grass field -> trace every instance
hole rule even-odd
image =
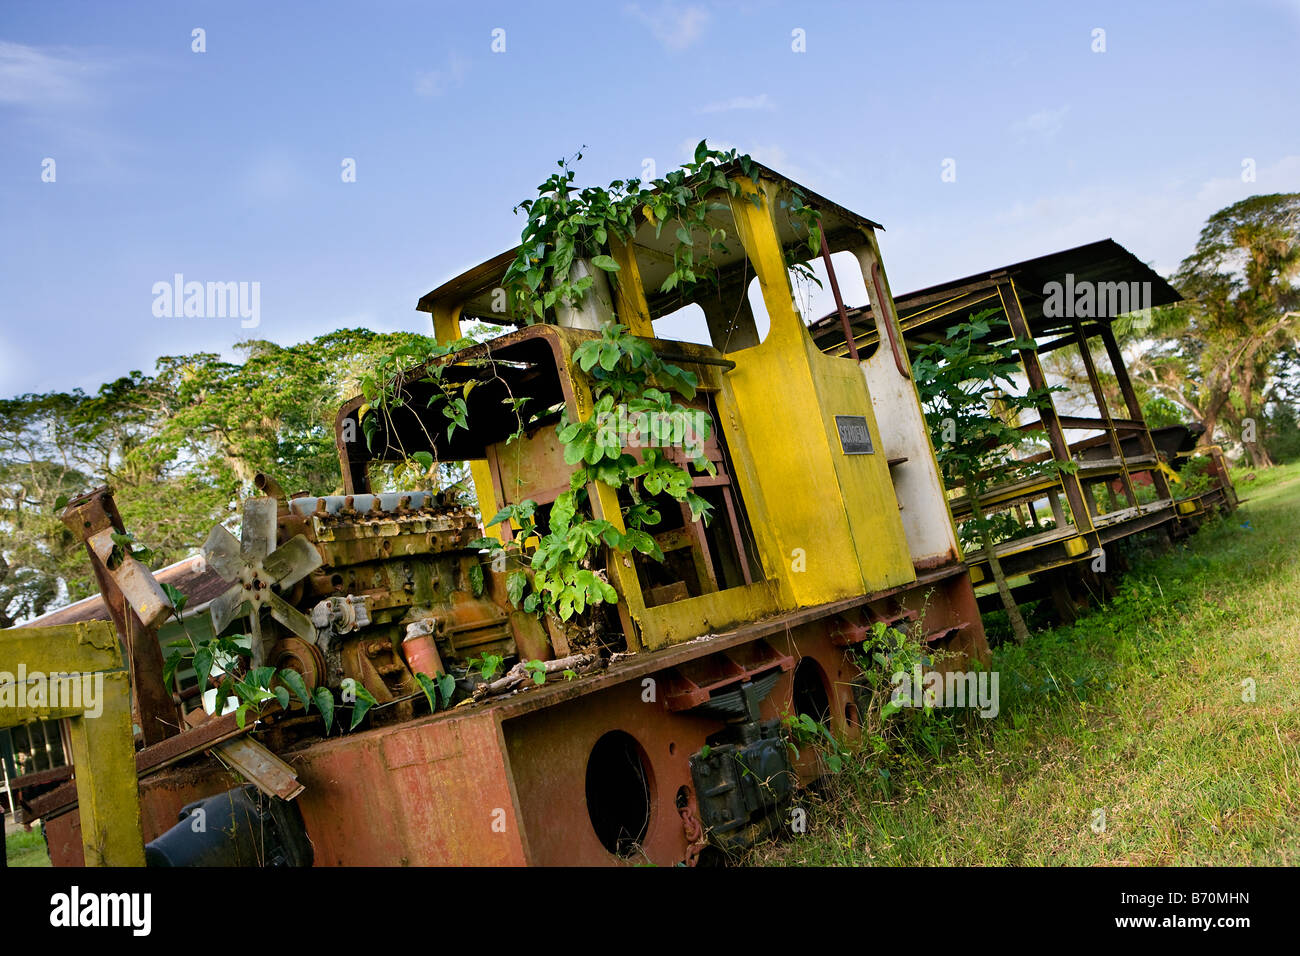
[[[971,715],[937,725],[937,751],[917,742],[884,755],[862,755],[831,780],[822,797],[803,801],[809,815],[806,833],[754,850],[744,862],[769,864],[884,865],[1300,864],[1300,560],[1300,464],[1273,469],[1250,482],[1236,475],[1238,492],[1249,500],[1234,516],[1207,526],[1180,548],[1132,569],[1114,602],[1070,626],[1039,633],[1024,647],[1003,646],[994,653],[994,668],[1000,673],[1000,714],[988,721]],[[42,839],[36,831],[8,837],[9,866],[48,866]],[[1254,681],[1254,702],[1243,701],[1243,681]]]
[[[5,839],[5,848],[8,867],[49,867],[50,863],[47,853],[45,843],[39,828],[35,827],[29,832],[19,831],[8,835]]]
[[[1250,500],[1234,515],[1205,527],[1181,547],[1132,568],[1115,600],[1072,625],[1036,634],[1024,647],[1002,646],[993,657],[1000,676],[1001,713],[990,721],[968,714],[940,723],[938,753],[914,741],[883,756],[861,754],[809,802],[807,832],[753,851],[747,863],[846,865],[1300,865],[1300,560],[1300,464],[1273,469],[1248,482],[1237,475],[1239,495]]]

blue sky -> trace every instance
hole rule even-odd
[[[684,160],[699,138],[738,148],[887,227],[881,244],[896,293],[1100,238],[1113,237],[1166,273],[1189,251],[1207,214],[1248,194],[1300,189],[1300,128],[1294,67],[1300,60],[1300,0],[1087,4],[672,2],[561,4],[252,3],[4,3],[0,8],[0,395],[97,385],[168,353],[224,351],[250,334],[291,343],[346,325],[428,331],[415,299],[457,272],[513,245],[523,223],[510,212],[563,157],[585,147],[578,178],[590,183],[637,175],[651,158],[660,173]],[[155,318],[153,285],[178,273],[190,280],[260,282],[260,326],[245,330],[237,318]],[[356,161],[356,183],[340,179],[343,159]],[[192,52],[193,29],[205,30],[206,52]],[[956,160],[955,182],[940,179],[944,159]],[[845,282],[849,302],[862,301],[861,283]],[[55,182],[42,182],[44,160],[54,159]],[[806,53],[791,49],[794,30],[804,31]],[[496,28],[504,29],[505,52],[491,51]],[[1244,160],[1254,160],[1255,182],[1242,182]],[[1105,52],[1093,52],[1097,28],[1105,31]]]

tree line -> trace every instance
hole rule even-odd
[[[1135,345],[1130,370],[1146,392],[1154,425],[1179,419],[1204,423],[1207,435],[1239,446],[1252,466],[1259,468],[1300,455],[1300,438],[1295,411],[1300,389],[1300,291],[1294,283],[1300,268],[1300,193],[1255,195],[1218,211],[1207,220],[1193,252],[1180,265],[1171,282],[1185,298],[1180,304],[1155,311],[1150,326],[1128,334]]]
[[[192,554],[214,524],[228,517],[234,502],[251,491],[253,478],[260,470],[274,476],[286,490],[333,494],[343,488],[332,428],[340,404],[360,391],[359,381],[394,349],[426,340],[418,335],[345,328],[290,347],[259,339],[240,343],[236,362],[208,352],[159,358],[151,375],[136,370],[88,394],[81,390],[22,395],[0,401],[0,628],[97,592],[85,552],[60,521],[56,501],[104,483],[111,483],[126,527],[153,551],[155,569]]]

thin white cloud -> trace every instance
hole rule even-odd
[[[252,198],[261,201],[271,201],[289,198],[298,192],[305,182],[305,178],[298,164],[286,153],[277,150],[264,153],[254,158],[244,173],[242,184],[245,193]]]
[[[683,50],[699,40],[709,19],[708,11],[693,5],[682,6],[672,2],[659,4],[653,11],[644,10],[639,4],[629,4],[624,8],[626,13],[648,26],[653,36],[667,49],[675,52]]]
[[[75,51],[64,48],[40,48],[0,40],[0,103],[35,108],[85,103],[92,98],[98,76],[107,68],[104,64],[90,59]]]
[[[444,67],[438,69],[416,73],[414,90],[419,96],[434,97],[442,95],[450,89],[461,85],[469,67],[469,61],[459,53],[452,53]]]
[[[1069,106],[1064,106],[1058,109],[1045,109],[1034,113],[1024,119],[1014,122],[1011,127],[1012,132],[1022,137],[1052,138],[1064,127],[1064,120],[1069,111]]]
[[[699,108],[698,112],[704,114],[734,111],[759,110],[775,110],[775,105],[766,92],[755,96],[736,96],[729,99],[711,103]]]
[[[1170,275],[1193,249],[1203,224],[1214,212],[1252,195],[1300,189],[1300,155],[1289,155],[1269,164],[1258,165],[1255,182],[1243,182],[1239,173],[1200,182],[1178,182],[1161,189],[1135,189],[1124,195],[1112,187],[1088,189],[1067,195],[1042,196],[1034,200],[1013,203],[1008,211],[995,217],[994,223],[1014,227],[1007,232],[1021,238],[1013,245],[1017,252],[1003,257],[1006,262],[1109,237],[1114,238],[1163,275]],[[974,262],[988,256],[974,241],[970,261]],[[996,264],[985,263],[953,273],[959,275]],[[929,281],[943,281],[937,276]]]
[[[756,144],[750,153],[753,159],[782,174],[798,180],[803,178],[806,174],[802,167],[795,164],[791,159],[787,151],[782,146],[771,144]]]
[[[1261,165],[1255,161],[1255,178],[1253,182],[1247,182],[1241,178],[1246,169],[1245,165],[1234,175],[1214,178],[1203,184],[1195,196],[1198,204],[1213,205],[1216,211],[1250,195],[1300,191],[1300,155],[1288,155],[1269,165]],[[1242,157],[1243,164],[1250,157]]]

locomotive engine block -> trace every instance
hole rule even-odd
[[[503,576],[489,570],[478,577],[479,555],[469,544],[482,534],[475,513],[424,491],[399,494],[313,497],[296,497],[283,504],[279,523],[282,536],[303,533],[321,554],[322,565],[286,597],[299,609],[310,614],[316,633],[314,642],[293,634],[281,634],[266,658],[273,667],[297,669],[308,685],[338,688],[346,677],[354,680],[382,703],[418,695],[420,688],[403,647],[405,638],[432,638],[436,653],[420,661],[429,667],[444,665],[450,674],[464,673],[468,660],[485,655],[516,656],[515,630],[505,604]],[[396,709],[399,714],[411,715],[408,701]]]

